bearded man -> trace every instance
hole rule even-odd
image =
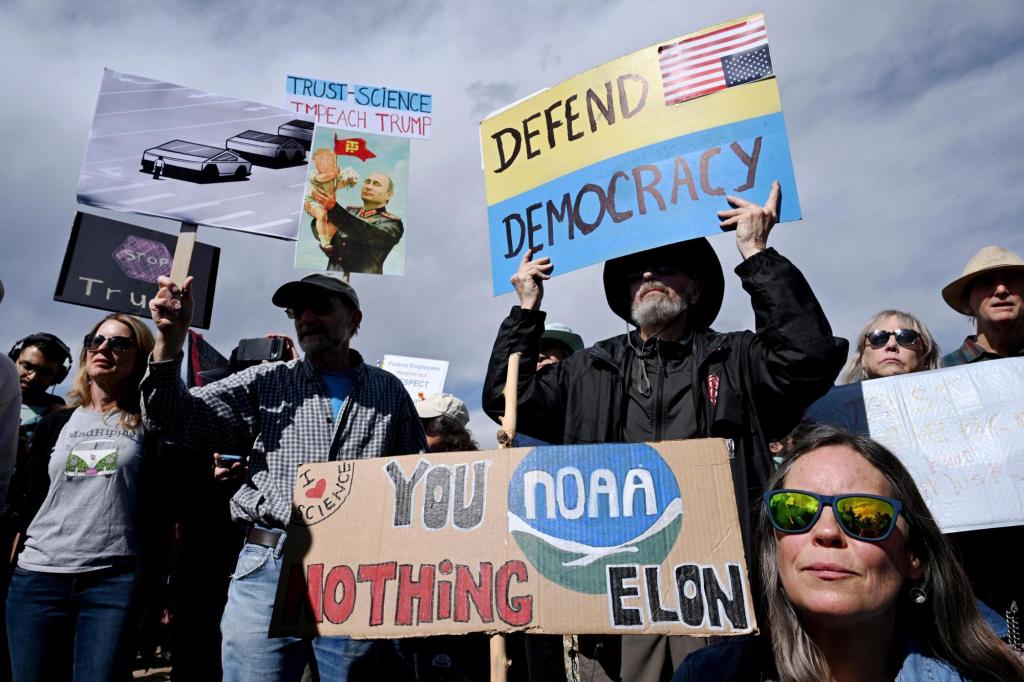
[[[539,373],[536,369],[545,316],[539,308],[553,265],[548,258],[534,259],[534,250],[526,253],[512,281],[520,301],[501,325],[489,364],[482,397],[485,411],[497,421],[505,409],[503,390],[510,352],[521,351],[518,393],[518,426],[527,434],[551,443],[639,442],[711,437],[732,439],[736,452],[730,463],[745,546],[749,547],[751,512],[774,463],[768,444],[792,430],[808,405],[828,391],[844,363],[849,344],[835,336],[806,280],[793,264],[765,244],[776,221],[780,187],[776,182],[764,207],[736,197],[727,197],[733,208],[719,213],[722,228],[733,229],[743,261],[735,270],[751,299],[758,330],[720,333],[710,329],[723,301],[724,280],[719,259],[705,238],[677,243],[610,260],[604,267],[604,290],[611,311],[638,329],[598,343]],[[579,679],[655,682],[668,679],[687,653],[704,642],[693,638],[633,635],[624,637],[579,637]]]

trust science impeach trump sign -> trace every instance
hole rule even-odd
[[[660,245],[720,232],[717,211],[728,209],[727,194],[763,204],[776,178],[784,189],[779,221],[799,220],[801,216],[790,154],[763,14],[755,14],[658,44],[604,64],[500,111],[481,122],[481,132],[494,295],[511,291],[510,279],[526,249],[541,245],[560,273]]]

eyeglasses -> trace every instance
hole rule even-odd
[[[831,506],[837,523],[849,537],[868,542],[882,542],[891,535],[902,507],[901,502],[894,499],[868,494],[823,495],[794,489],[782,489],[767,491],[763,497],[769,519],[774,527],[781,532],[789,534],[805,533],[811,530],[819,518],[824,506]]]
[[[116,353],[121,353],[125,352],[131,348],[135,347],[135,343],[130,337],[120,336],[112,336],[108,337],[98,334],[87,334],[84,338],[84,345],[88,352],[97,352],[105,342],[109,349]]]
[[[865,334],[868,344],[875,349],[881,348],[887,344],[891,336],[895,336],[898,344],[903,347],[909,348],[916,344],[921,336],[919,332],[911,329],[879,330],[875,329]]]
[[[286,314],[289,319],[295,319],[301,317],[305,310],[309,310],[315,315],[325,315],[330,313],[333,308],[332,297],[325,297],[323,298],[315,298],[308,301],[301,305],[292,306],[285,309]]]

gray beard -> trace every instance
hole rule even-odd
[[[656,299],[645,297],[634,303],[631,309],[632,318],[638,327],[645,327],[666,326],[685,313],[688,307],[686,303],[682,298],[672,299],[663,296]]]
[[[299,345],[303,352],[308,355],[314,355],[322,353],[336,351],[342,343],[344,339],[340,334],[328,332],[323,334],[318,335],[314,338],[299,338]]]

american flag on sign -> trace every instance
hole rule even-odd
[[[659,47],[659,61],[666,104],[671,105],[706,95],[736,85],[766,78],[774,75],[768,45],[766,27],[762,15],[695,36],[685,38],[675,43]]]

